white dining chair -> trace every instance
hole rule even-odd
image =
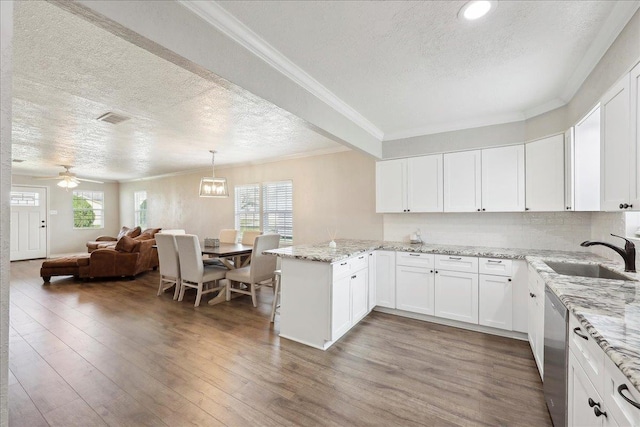
[[[281,281],[281,270],[275,270],[274,273],[275,279],[273,288],[274,294],[273,298],[271,316],[270,320],[273,324],[277,312],[279,314],[278,310],[280,306]]]
[[[164,234],[181,235],[186,234],[186,231],[183,229],[169,229],[165,230],[162,230],[158,233]]]
[[[260,235],[262,235],[262,231],[244,231],[242,236],[241,243],[244,245],[248,245],[253,246],[254,244],[255,238]]]
[[[264,255],[263,252],[270,249],[274,249],[279,247],[280,235],[276,234],[268,234],[256,237],[252,254],[251,264],[248,266],[228,271],[226,277],[230,282],[226,289],[227,300],[230,300],[231,292],[242,293],[240,294],[251,295],[254,307],[257,307],[256,290],[264,284],[268,284],[273,283],[275,270],[277,265],[277,257],[270,255]],[[247,289],[241,289],[241,284],[247,285]]]
[[[194,306],[199,306],[203,294],[219,291],[224,293],[227,285],[219,285],[220,280],[224,279],[227,271],[225,267],[209,266],[203,264],[201,249],[197,236],[186,234],[184,235],[175,235],[178,249],[181,279],[178,301],[182,301],[184,296],[185,290],[188,287],[197,289],[197,294]],[[204,288],[204,284],[214,283],[213,287]]]
[[[177,245],[173,234],[166,234],[158,233],[154,236],[156,241],[159,261],[159,271],[160,277],[157,297],[175,285],[173,300],[177,299],[180,287],[180,269]]]
[[[219,239],[220,243],[237,243],[238,239],[239,230],[231,229],[222,229],[219,234]]]

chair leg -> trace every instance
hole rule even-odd
[[[182,280],[180,284],[180,289],[179,294],[178,301],[182,301],[184,296],[185,291],[185,287],[182,283]]]
[[[157,293],[157,296],[160,296],[163,292],[163,280],[162,276],[160,276],[159,285]]]
[[[203,288],[203,284],[204,283],[200,282],[198,284],[196,300],[195,301],[194,307],[198,307],[200,303],[202,295]]]
[[[250,284],[249,285],[251,290],[251,294],[252,302],[254,307],[257,307],[256,290],[256,284],[252,283]]]
[[[271,317],[270,321],[273,323],[275,318],[276,308],[277,310],[278,301],[280,293],[280,281],[279,276],[276,276],[274,286],[273,285],[274,293],[272,307]]]
[[[180,284],[181,280],[179,279],[178,278],[175,282],[175,288],[173,298],[174,301],[178,299],[179,294],[180,290]]]
[[[231,286],[232,286],[234,282],[230,280],[229,279],[227,284],[226,291],[226,301],[230,301],[231,297]]]

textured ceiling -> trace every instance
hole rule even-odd
[[[499,1],[496,9],[484,18],[471,22],[459,20],[456,15],[465,1],[386,2],[340,1],[333,2],[317,1],[222,1],[220,5],[290,60],[383,131],[386,139],[475,124],[512,121],[550,105],[560,106],[563,91],[615,6],[614,1]]]
[[[204,168],[211,165],[210,149],[217,149],[216,165],[262,161],[313,152],[337,151],[346,148],[311,129],[305,122],[283,110],[229,83],[221,85],[215,76],[209,79],[198,76],[156,56],[82,19],[46,2],[15,2],[14,32],[13,121],[13,158],[26,161],[12,164],[15,174],[54,175],[63,170],[57,164],[74,165],[73,172],[84,178],[125,180]],[[115,126],[95,120],[110,110],[132,118]]]

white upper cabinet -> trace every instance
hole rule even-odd
[[[630,119],[631,151],[635,161],[632,165],[631,172],[631,185],[630,204],[634,204],[634,209],[640,209],[640,149],[637,148],[640,143],[640,63],[634,67],[630,73]]]
[[[480,211],[482,207],[481,198],[482,193],[481,184],[481,150],[470,151],[444,154],[444,208],[445,212],[465,212]]]
[[[443,212],[443,177],[442,154],[424,156],[405,159],[383,161],[376,163],[376,212],[381,213],[410,212]]]
[[[526,166],[526,210],[535,211],[564,211],[569,204],[565,204],[565,161],[564,136],[560,134],[525,144]]]
[[[411,212],[443,212],[443,158],[442,154],[434,155],[409,158],[408,160],[407,195],[408,193],[407,209]]]
[[[406,208],[406,185],[407,163],[406,159],[399,159],[377,162],[376,165],[376,212],[381,213],[403,212]]]
[[[525,205],[525,178],[524,145],[519,145],[488,149],[482,149],[482,210],[492,212],[503,212],[524,211]]]
[[[599,211],[601,199],[600,190],[601,169],[600,162],[601,115],[599,106],[597,106],[575,125],[574,135],[573,180],[573,210],[578,211]]]
[[[636,149],[632,151],[629,127],[630,87],[630,78],[626,75],[611,88],[603,97],[601,101],[601,209],[607,211],[614,211],[630,208],[630,194],[631,170],[635,170],[635,158],[631,158]]]

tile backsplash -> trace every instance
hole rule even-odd
[[[393,240],[408,241],[410,234],[420,228],[424,242],[442,244],[563,250],[573,251],[583,249],[578,246],[582,241],[590,239],[596,234],[608,232],[610,226],[618,226],[618,219],[610,215],[622,215],[618,213],[613,214],[584,212],[504,213],[488,213],[444,213],[422,214],[385,214],[383,221],[385,240]],[[597,216],[597,230],[592,230],[592,216]],[[622,221],[624,234],[624,219]]]

